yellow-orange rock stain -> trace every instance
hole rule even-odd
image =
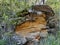
[[[22,34],[20,35],[26,36],[28,33],[41,31],[42,28],[45,28],[46,24],[45,15],[43,13],[42,15],[38,16],[40,15],[34,17],[36,18],[34,22],[28,21],[27,21],[24,23],[20,25],[16,26],[16,33],[18,34]]]

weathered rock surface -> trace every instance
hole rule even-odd
[[[20,35],[21,34],[27,40],[27,44],[24,45],[34,45],[33,43],[35,43],[35,42],[39,42],[39,41],[41,38],[46,38],[48,35],[49,32],[52,32],[53,33],[56,30],[54,29],[55,28],[55,24],[56,22],[55,22],[55,19],[53,17],[54,16],[54,12],[53,11],[52,8],[50,8],[48,5],[36,5],[36,6],[33,6],[32,10],[29,10],[30,13],[29,13],[29,15],[26,16],[26,21],[22,24],[21,25],[18,25],[16,26],[16,31],[15,32],[16,32],[16,34]],[[36,43],[37,45],[39,45]],[[34,42],[32,43],[32,42]],[[42,12],[42,13],[41,13]],[[52,17],[52,18],[51,17]],[[47,19],[47,20],[46,20]],[[51,28],[52,28],[52,29]]]

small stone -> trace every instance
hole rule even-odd
[[[15,41],[16,39],[17,44],[25,44],[27,42],[26,38],[21,36],[15,35],[12,37]]]
[[[34,33],[30,33],[25,37],[29,40],[35,40],[36,36],[40,34],[40,32],[36,32]]]
[[[40,37],[47,37],[48,36],[48,32],[45,30],[44,30],[40,32]]]

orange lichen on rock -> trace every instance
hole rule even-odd
[[[21,34],[21,35],[25,36],[29,33],[34,32],[40,32],[42,28],[45,28],[46,26],[46,24],[45,15],[41,14],[43,15],[39,15],[35,16],[35,19],[36,18],[34,22],[28,21],[27,21],[20,25],[16,26],[16,32],[17,34]],[[33,18],[34,18],[34,17],[33,17]]]

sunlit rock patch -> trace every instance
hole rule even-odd
[[[49,18],[54,16],[54,12],[53,11],[52,8],[49,7],[49,6],[46,5],[41,5],[41,6],[38,5],[33,7],[33,9],[29,11],[29,14],[25,15],[26,18],[26,21],[21,24],[20,24],[16,26],[15,30],[16,34],[21,35],[27,40],[28,43],[26,45],[27,45],[30,43],[33,45],[30,41],[33,41],[33,42],[36,41],[36,42],[39,42],[39,41],[41,38],[46,38],[48,35],[49,32],[51,32],[51,31],[54,32],[55,31],[55,27],[54,26],[55,26],[55,23],[54,24],[49,22],[49,21],[51,21],[51,20],[48,20]],[[52,29],[54,29],[53,31],[52,30],[49,30],[51,25],[52,25]],[[48,24],[51,24],[51,25]],[[41,13],[42,12],[42,13]],[[53,21],[52,21],[53,22]],[[55,22],[55,21],[54,21]]]
[[[20,25],[16,27],[16,32],[18,32],[24,35],[29,34],[27,33],[34,32],[41,31],[42,28],[46,28],[46,22],[44,17],[42,16],[36,16],[38,17],[34,17],[36,18],[34,22],[30,21],[27,21]]]

